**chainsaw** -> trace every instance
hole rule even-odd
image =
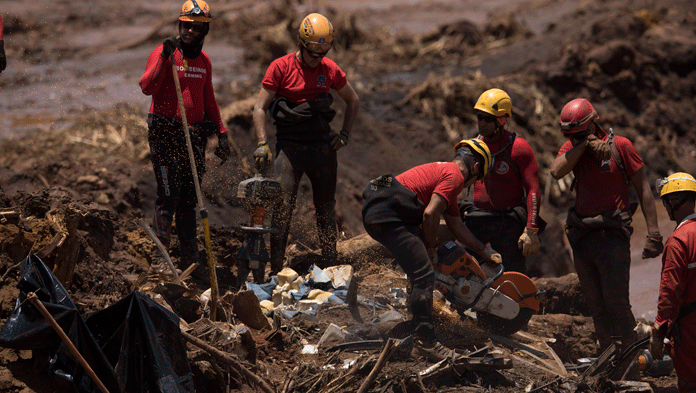
[[[518,331],[526,326],[532,315],[538,312],[540,303],[539,298],[540,293],[532,280],[524,274],[516,272],[504,272],[504,266],[500,264],[493,268],[486,266],[482,267],[477,260],[456,242],[448,241],[440,246],[437,251],[438,261],[436,272],[435,288],[442,293],[460,315],[469,309],[475,312],[479,326],[493,333],[508,336]]]

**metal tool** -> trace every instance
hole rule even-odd
[[[532,280],[524,274],[516,272],[505,272],[502,264],[490,269],[486,265],[487,275],[477,260],[463,248],[453,241],[448,241],[438,248],[438,264],[436,268],[436,276],[435,289],[439,290],[460,314],[469,309],[475,311],[479,325],[492,332],[503,336],[507,336],[516,332],[526,326],[531,316],[539,311],[539,301],[538,297],[542,292],[538,291]]]
[[[238,187],[237,196],[250,211],[250,222],[245,225],[235,226],[246,233],[243,243],[235,256],[238,261],[237,287],[240,287],[245,284],[250,270],[253,274],[253,280],[257,283],[263,283],[266,264],[270,259],[264,238],[265,234],[277,233],[278,229],[267,227],[264,223],[267,209],[272,209],[281,199],[281,188],[280,183],[268,177],[263,173],[257,173],[254,177],[241,181]]]
[[[171,60],[172,72],[176,90],[180,113],[189,156],[191,169],[193,176],[199,211],[202,221],[204,230],[205,246],[209,270],[211,290],[211,320],[215,322],[216,318],[218,291],[218,285],[214,262],[212,256],[212,243],[211,243],[207,209],[204,206],[192,145],[191,138],[189,132],[186,114],[174,53],[173,51],[170,58]]]

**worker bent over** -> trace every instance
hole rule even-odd
[[[483,141],[472,139],[459,142],[455,147],[455,156],[452,162],[434,162],[415,167],[397,176],[384,175],[372,180],[362,194],[365,200],[362,211],[364,225],[368,234],[387,248],[408,277],[412,289],[409,299],[413,319],[412,324],[416,338],[416,348],[420,354],[435,362],[447,357],[451,351],[439,343],[435,336],[432,313],[437,241],[437,234],[441,215],[456,239],[489,261],[501,263],[500,254],[474,237],[461,220],[456,198],[464,188],[483,178],[489,171],[492,159],[487,146]]]

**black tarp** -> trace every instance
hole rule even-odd
[[[29,349],[45,355],[48,361],[47,369],[55,382],[75,392],[101,392],[72,355],[53,328],[29,302],[23,303],[29,292],[34,292],[74,344],[93,370],[110,392],[140,392],[144,393],[167,392],[194,392],[192,376],[186,353],[185,344],[179,329],[179,317],[140,292],[133,292],[107,308],[82,317],[63,286],[37,256],[29,255],[20,265],[20,279],[17,286],[20,290],[15,309],[0,331],[0,346],[18,349]]]

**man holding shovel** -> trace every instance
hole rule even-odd
[[[181,252],[179,268],[184,269],[198,260],[195,210],[197,199],[194,177],[188,153],[171,61],[175,61],[185,112],[184,117],[188,125],[198,177],[202,177],[205,170],[205,150],[208,137],[217,134],[219,143],[214,153],[224,162],[230,154],[227,135],[213,91],[211,61],[202,48],[212,17],[209,6],[204,0],[188,0],[183,5],[179,18],[178,37],[169,37],[149,55],[145,72],[139,82],[143,93],[153,97],[147,121],[152,161],[157,183],[157,196],[153,226],[154,232],[165,247],[169,247],[171,226],[175,215],[177,233]]]

